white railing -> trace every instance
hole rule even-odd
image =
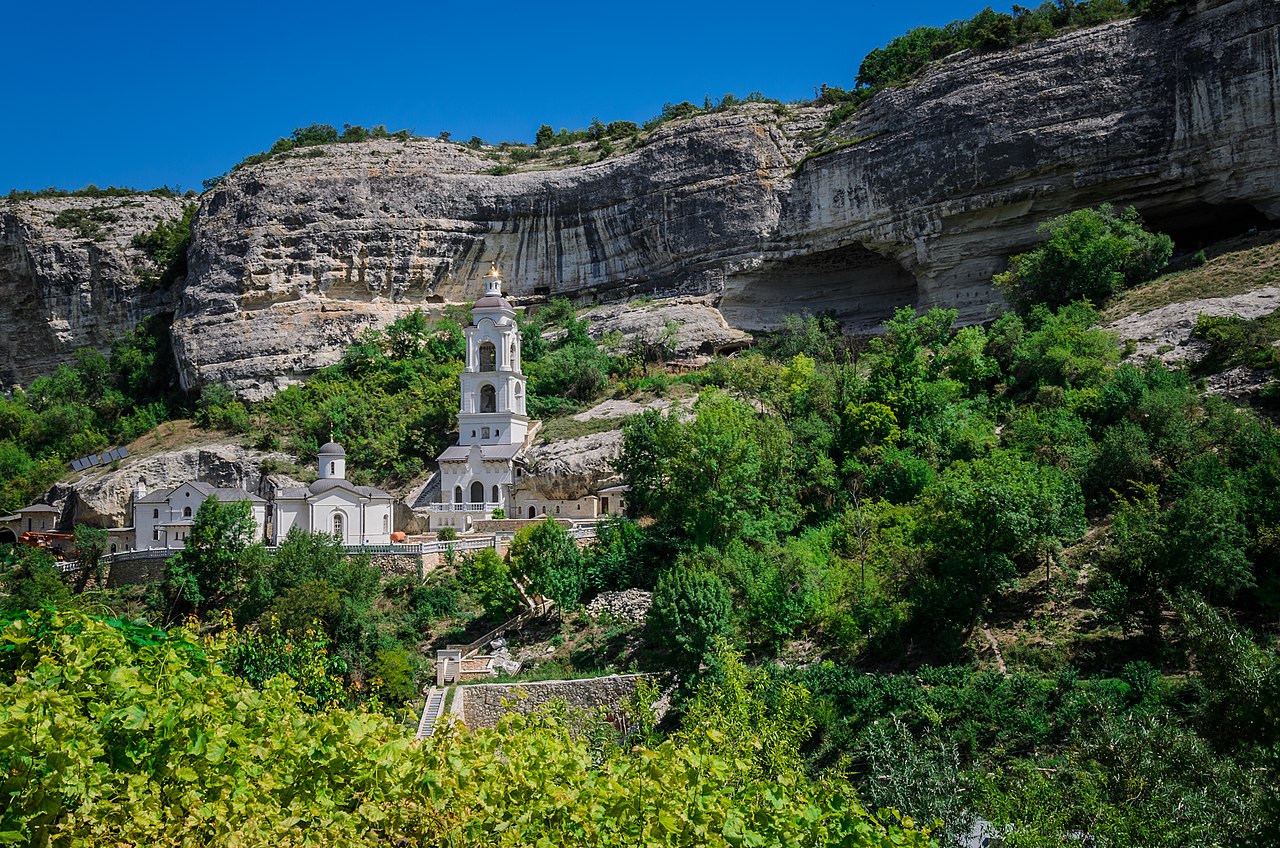
[[[480,503],[476,502],[456,503],[433,503],[426,506],[427,511],[434,512],[491,512],[502,507],[502,503]]]

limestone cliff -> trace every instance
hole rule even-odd
[[[135,327],[146,316],[172,310],[171,292],[151,282],[161,273],[148,256],[130,245],[134,234],[152,231],[159,221],[181,218],[183,200],[141,195],[130,197],[93,198],[87,197],[44,198],[24,201],[0,201],[0,384],[26,383],[70,360],[77,348],[90,347],[106,352],[111,340]]]
[[[884,92],[838,133],[845,147],[801,162],[823,118],[812,110],[759,105],[664,126],[634,152],[590,165],[493,176],[479,153],[442,141],[340,145],[243,169],[203,199],[175,333],[185,381],[225,381],[249,396],[260,395],[335,358],[361,327],[380,324],[414,307],[476,297],[479,278],[489,260],[501,261],[516,299],[566,295],[585,301],[618,299],[635,293],[709,295],[733,327],[771,327],[786,311],[833,309],[853,327],[870,327],[901,304],[957,306],[965,319],[978,320],[995,297],[988,281],[1009,254],[1032,244],[1038,222],[1065,211],[1105,201],[1133,202],[1156,224],[1187,238],[1209,224],[1247,225],[1280,219],[1280,5],[1268,0],[1227,0],[1149,20],[1123,21],[1000,53],[952,57],[908,86]]]
[[[988,280],[1010,254],[1033,244],[1036,224],[1061,212],[1106,201],[1130,203],[1185,244],[1280,219],[1280,5],[1272,0],[1205,0],[1150,20],[1127,20],[998,53],[957,55],[930,68],[909,85],[883,92],[835,135],[841,148],[809,158],[827,114],[812,107],[756,105],[664,125],[631,152],[587,165],[495,175],[485,153],[442,141],[379,141],[303,149],[239,171],[202,197],[185,281],[179,288],[173,339],[185,385],[224,381],[248,397],[261,397],[332,361],[363,327],[380,326],[412,309],[474,298],[488,261],[499,260],[518,303],[564,294],[586,303],[643,295],[693,297],[718,309],[731,327],[748,330],[773,326],[788,311],[834,309],[852,329],[871,328],[899,304],[956,306],[965,320],[980,320],[995,297]],[[84,343],[96,346],[149,311],[167,308],[166,295],[140,286],[125,215],[96,242],[50,227],[61,200],[0,208],[0,379],[28,379]],[[163,201],[141,197],[145,218]]]

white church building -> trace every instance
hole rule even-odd
[[[210,496],[222,502],[249,501],[255,528],[255,540],[263,540],[267,515],[267,501],[239,488],[217,488],[204,482],[187,482],[175,487],[161,489],[147,493],[140,482],[134,487],[133,513],[134,550],[178,550],[184,547],[199,508]]]
[[[382,545],[390,543],[393,530],[393,496],[375,487],[354,485],[345,478],[346,451],[341,445],[331,441],[320,448],[318,455],[318,479],[308,487],[276,490],[272,502],[273,509],[270,544],[279,545],[291,529],[296,527],[305,532],[333,535],[344,545]]]
[[[461,378],[461,398],[458,416],[458,442],[439,455],[440,502],[431,506],[431,530],[449,527],[467,530],[471,521],[488,518],[499,508],[511,516],[511,489],[523,473],[522,456],[530,424],[526,411],[526,381],[521,372],[520,335],[514,307],[501,295],[501,280],[496,264],[486,277],[485,295],[473,305],[471,325],[465,328],[466,362]]]

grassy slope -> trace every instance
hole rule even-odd
[[[1102,312],[1103,322],[1113,321],[1133,313],[1146,313],[1164,306],[1187,301],[1244,294],[1269,286],[1280,284],[1280,230],[1270,230],[1223,241],[1206,249],[1207,262],[1199,267],[1189,267],[1191,259],[1187,258],[1175,264],[1175,269],[1150,282],[1123,293],[1111,301]]]

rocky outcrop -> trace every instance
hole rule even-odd
[[[644,624],[652,603],[652,592],[634,588],[622,591],[602,592],[590,601],[586,606],[586,613],[596,620],[606,615],[618,621],[636,625]]]
[[[617,332],[622,338],[621,350],[642,351],[646,349],[659,350],[665,355],[688,356],[699,354],[713,354],[738,349],[752,342],[751,335],[730,326],[708,298],[679,297],[655,302],[625,302],[597,307],[583,314],[581,319],[587,322],[589,334],[596,340]]]
[[[173,309],[171,291],[156,284],[161,271],[145,253],[130,245],[134,235],[151,231],[159,221],[181,218],[183,200],[142,195],[110,198],[69,197],[0,202],[0,381],[6,386],[25,383],[71,360],[77,348],[90,347],[105,352],[113,339],[131,330],[146,317]]]
[[[612,465],[621,452],[623,437],[621,429],[612,429],[579,437],[531,446],[526,453],[527,473],[522,489],[552,500],[569,500],[579,498],[615,481],[617,476]]]
[[[263,463],[268,460],[281,462],[293,459],[283,454],[267,454],[230,443],[199,445],[126,459],[115,467],[105,466],[90,470],[74,478],[60,483],[51,490],[47,499],[62,510],[60,525],[68,528],[80,523],[106,527],[131,525],[133,516],[129,513],[134,486],[140,482],[147,491],[176,486],[187,481],[204,482],[220,488],[239,488],[266,498],[276,486],[298,485],[295,481],[263,475]]]
[[[1031,245],[1038,222],[1070,210],[1109,201],[1135,204],[1151,223],[1186,244],[1211,241],[1214,234],[1280,218],[1280,4],[1263,0],[1216,0],[1149,20],[1130,20],[1079,31],[1010,51],[965,57],[926,72],[912,85],[884,92],[840,132],[855,143],[805,164],[788,193],[780,234],[796,261],[807,265],[845,250],[871,261],[866,251],[881,257],[882,292],[892,292],[894,276],[904,269],[916,284],[918,305],[955,305],[968,318],[980,318],[992,295],[988,281],[1009,254]],[[786,291],[787,281],[740,273],[729,280],[721,306],[730,322],[747,322],[757,301],[769,305],[768,290]],[[860,286],[833,285],[832,303],[848,314],[857,311]]]
[[[788,311],[833,309],[853,328],[871,327],[901,304],[955,306],[966,321],[982,319],[995,296],[988,281],[1009,254],[1033,244],[1037,223],[1065,211],[1106,201],[1133,202],[1156,224],[1187,240],[1212,227],[1280,218],[1280,5],[1266,0],[1209,1],[1153,19],[1118,22],[998,53],[960,56],[927,71],[913,84],[883,92],[838,133],[845,146],[801,163],[822,116],[807,108],[778,109],[762,104],[663,126],[636,151],[592,164],[495,176],[481,153],[439,140],[338,145],[244,169],[204,196],[175,331],[185,382],[223,381],[254,397],[335,359],[356,333],[416,307],[475,297],[487,262],[501,262],[516,300],[564,295],[587,301],[637,295],[708,295],[734,328],[771,327]]]
[[[1132,343],[1132,358],[1140,362],[1158,359],[1166,365],[1175,366],[1200,360],[1208,350],[1209,344],[1192,336],[1199,315],[1216,317],[1234,315],[1249,320],[1268,315],[1280,308],[1280,286],[1267,286],[1252,292],[1224,297],[1198,299],[1170,304],[1142,313],[1135,313],[1105,325],[1123,342]]]

